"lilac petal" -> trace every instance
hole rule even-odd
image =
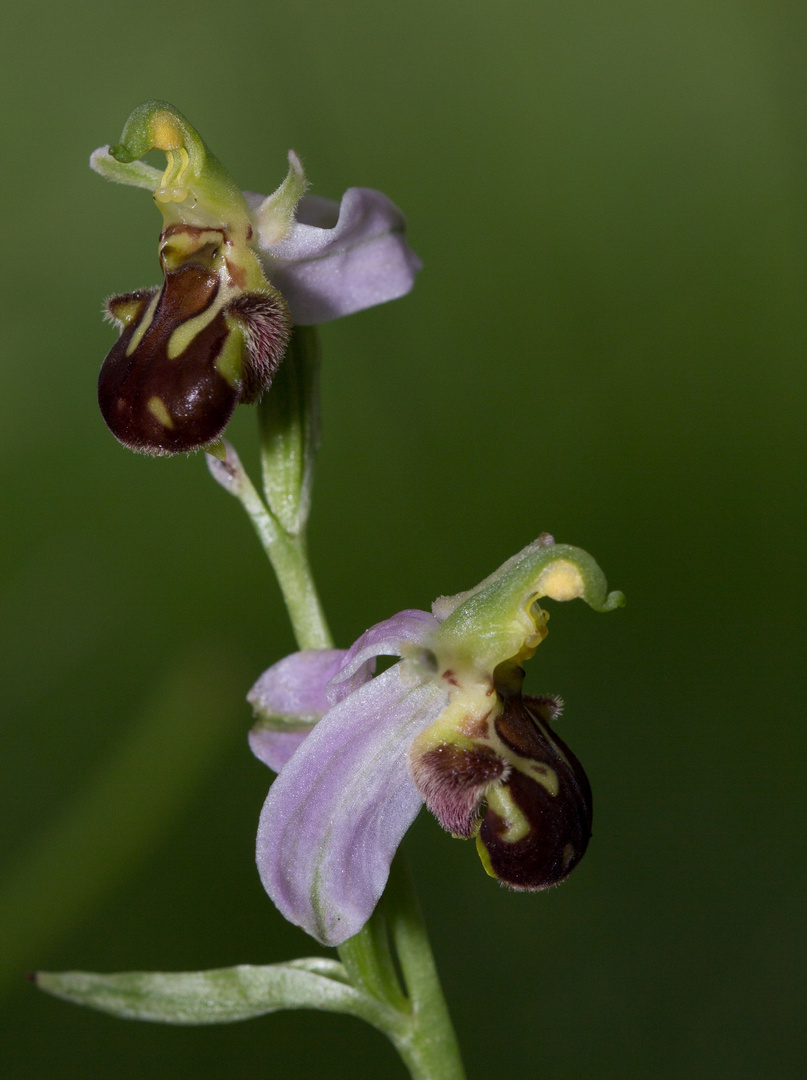
[[[333,707],[309,735],[273,783],[261,814],[257,840],[257,863],[263,886],[282,914],[325,945],[338,945],[358,932],[370,916],[385,887],[393,854],[423,802],[407,771],[407,750],[413,739],[440,714],[447,698],[441,686],[431,681],[411,682],[409,665],[397,664]]]
[[[410,643],[427,648],[431,633],[440,623],[428,612],[415,609],[408,609],[376,624],[361,635],[347,652],[338,670],[333,676],[325,692],[328,699],[332,704],[336,704],[368,680],[375,666],[375,657],[380,655],[403,656],[403,646]]]
[[[289,731],[281,731],[269,729],[257,724],[248,732],[248,743],[254,756],[274,772],[279,772],[296,751],[313,728],[313,725],[300,729]]]
[[[291,654],[269,668],[259,679],[248,694],[247,699],[259,721],[248,735],[250,748],[257,758],[274,771],[279,772],[330,705],[324,694],[325,684],[339,668],[347,655],[346,650],[306,650]]]
[[[310,725],[321,717],[330,706],[325,694],[325,685],[340,668],[350,654],[345,650],[332,649],[328,650],[307,650],[294,653],[277,662],[261,675],[247,696],[247,700],[258,717],[283,725],[296,722]]]
[[[366,188],[350,188],[345,193],[336,213],[336,203],[313,196],[305,196],[300,202],[296,221],[287,238],[260,251],[268,278],[287,300],[294,324],[301,325],[319,324],[402,296],[409,292],[422,265],[406,241],[404,215],[382,192]],[[257,210],[256,197],[245,192],[251,210]]]

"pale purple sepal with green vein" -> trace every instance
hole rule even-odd
[[[408,680],[401,664],[393,666],[330,709],[283,768],[271,788],[261,814],[257,840],[257,863],[263,885],[282,914],[325,945],[338,945],[361,930],[384,890],[394,852],[423,803],[407,768],[407,750],[416,736],[431,724],[444,707],[444,694],[433,683]]]
[[[249,733],[249,745],[255,756],[274,771],[278,772],[298,748],[313,726],[330,706],[324,692],[325,685],[341,666],[347,654],[345,650],[310,650],[291,654],[268,669],[254,685],[247,699],[259,721]]]

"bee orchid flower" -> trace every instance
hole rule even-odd
[[[165,223],[159,240],[159,259],[164,279],[162,287],[137,290],[107,300],[107,315],[121,331],[101,369],[98,391],[100,410],[112,433],[130,449],[155,456],[215,447],[237,404],[257,401],[269,386],[285,352],[292,325],[315,325],[407,294],[421,265],[406,241],[404,216],[383,193],[365,188],[349,188],[340,203],[305,194],[307,184],[299,157],[290,150],[288,175],[273,194],[267,197],[241,191],[183,114],[165,102],[149,101],[136,108],[126,123],[119,145],[101,147],[91,155],[90,166],[107,179],[151,190]],[[154,148],[167,154],[167,166],[163,173],[139,159]]]
[[[254,754],[278,773],[261,813],[257,841],[257,863],[263,886],[282,914],[325,945],[338,945],[358,932],[371,915],[385,887],[393,855],[424,801],[446,831],[458,837],[474,838],[485,870],[508,887],[537,891],[561,882],[583,857],[591,832],[591,790],[580,762],[551,728],[562,706],[558,698],[523,695],[523,665],[546,635],[548,615],[538,601],[584,599],[594,610],[609,611],[625,602],[621,593],[608,593],[602,571],[588,554],[543,534],[473,590],[435,601],[431,611],[405,610],[369,629],[347,650],[305,651],[286,657],[263,674],[248,697],[259,720],[249,738]],[[398,656],[398,662],[374,677],[375,659],[382,655]]]

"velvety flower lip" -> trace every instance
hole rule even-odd
[[[279,771],[262,810],[257,838],[257,863],[263,886],[284,916],[324,944],[337,945],[361,930],[382,894],[395,850],[424,800],[447,831],[475,839],[488,874],[517,889],[543,889],[564,879],[583,856],[591,829],[591,792],[581,764],[550,728],[560,710],[559,698],[522,697],[523,662],[545,637],[547,615],[536,602],[544,596],[561,601],[580,597],[596,610],[611,611],[625,600],[620,593],[607,593],[604,576],[590,555],[543,535],[473,590],[436,601],[433,613],[409,609],[368,629],[349,650],[294,654],[268,670],[250,696],[266,709],[250,742],[260,759]],[[277,710],[282,704],[286,723],[303,725],[279,732],[280,741],[267,741],[265,714]],[[376,656],[400,656],[399,663],[373,678]],[[330,706],[312,726],[311,721],[327,702]]]

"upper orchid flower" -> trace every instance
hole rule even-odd
[[[248,696],[260,720],[249,737],[254,754],[279,773],[264,805],[258,830],[257,861],[263,885],[282,913],[324,944],[337,945],[358,932],[370,916],[384,888],[394,853],[424,800],[446,830],[459,837],[474,837],[486,872],[516,889],[541,889],[562,881],[584,855],[591,829],[591,792],[582,766],[549,726],[562,708],[558,698],[522,695],[523,664],[546,635],[547,615],[538,601],[582,598],[597,611],[609,611],[625,602],[621,593],[607,593],[604,576],[590,555],[544,534],[470,592],[438,599],[430,612],[407,610],[371,628],[348,650],[298,652],[265,672]],[[402,660],[373,678],[376,656],[397,655]]]
[[[299,158],[290,150],[288,176],[268,198],[240,190],[185,117],[169,104],[152,100],[136,108],[125,125],[120,145],[101,147],[91,155],[90,167],[112,181],[150,189],[165,221],[158,248],[164,286],[109,298],[106,312],[121,328],[121,336],[106,358],[99,377],[99,403],[106,423],[123,444],[141,453],[164,455],[216,445],[237,403],[256,401],[270,384],[285,351],[292,324],[313,325],[402,296],[410,290],[421,264],[406,243],[404,216],[383,193],[364,188],[349,188],[340,204],[304,194],[307,185]],[[138,160],[153,148],[164,151],[169,162],[164,173]]]

